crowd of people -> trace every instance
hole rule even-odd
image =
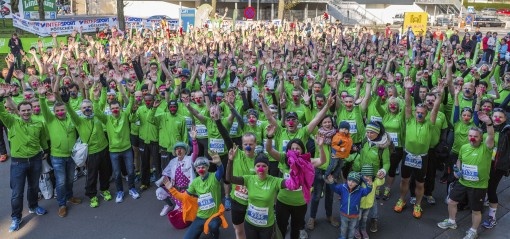
[[[332,23],[285,22],[280,25],[255,22],[250,25],[231,26],[218,18],[206,28],[196,27],[174,34],[164,29],[129,26],[125,33],[113,28],[89,35],[76,31],[59,43],[54,33],[53,47],[22,47],[23,40],[14,34],[9,44],[12,51],[5,59],[9,68],[2,69],[0,89],[0,120],[8,138],[0,140],[0,161],[11,160],[10,173],[12,220],[9,231],[17,231],[21,225],[25,182],[30,213],[43,215],[48,212],[38,205],[38,180],[45,160],[53,167],[59,217],[66,217],[68,204],[80,204],[83,199],[75,197],[73,185],[75,172],[86,172],[85,193],[91,208],[99,207],[101,200],[122,203],[127,192],[134,200],[140,198],[140,192],[156,186],[156,198],[162,201],[161,216],[168,216],[175,228],[186,228],[185,239],[197,239],[203,233],[219,239],[221,229],[232,223],[237,239],[296,238],[307,238],[307,230],[315,230],[319,201],[323,198],[328,222],[335,227],[340,227],[339,238],[369,238],[367,231],[377,232],[380,218],[377,200],[393,200],[395,213],[402,213],[409,204],[414,218],[428,215],[421,208],[422,203],[435,204],[434,192],[436,183],[448,184],[448,218],[437,227],[457,229],[455,214],[459,208],[471,208],[473,222],[464,239],[476,238],[479,225],[489,229],[497,225],[496,214],[498,204],[497,187],[503,176],[508,176],[510,167],[510,127],[507,122],[507,106],[510,100],[510,78],[507,40],[510,34],[500,38],[489,32],[484,38],[478,28],[471,38],[469,31],[461,37],[453,28],[446,31],[430,29],[420,37],[410,29],[401,34],[388,28],[383,33],[364,27],[348,27]],[[76,167],[76,144],[86,145],[88,153],[85,166]],[[395,182],[401,183],[399,192],[390,190]],[[333,212],[333,203],[340,203],[340,212]],[[110,179],[115,183],[114,194],[110,193]],[[488,215],[482,215],[484,204],[488,204]],[[10,156],[6,151],[4,142],[10,143]],[[231,223],[223,216],[230,211]],[[436,181],[436,172],[442,172],[440,179]],[[340,201],[333,200],[335,193],[339,195]]]

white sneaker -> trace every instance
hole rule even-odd
[[[306,231],[304,230],[300,230],[300,233],[299,238],[302,239],[308,239],[308,235]]]
[[[165,205],[160,213],[160,216],[166,216],[171,210],[171,209],[169,205]]]
[[[133,199],[137,199],[141,197],[140,196],[136,189],[134,188],[133,188],[129,190],[129,194],[131,195]]]
[[[116,198],[116,203],[122,203],[123,201],[124,192],[123,191],[119,191],[118,193],[117,191]]]

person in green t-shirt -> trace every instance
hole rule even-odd
[[[288,224],[290,217],[290,232],[291,238],[299,238],[305,234],[304,228],[305,228],[304,218],[307,210],[307,203],[303,195],[303,188],[299,188],[298,190],[291,190],[283,189],[278,192],[277,201],[275,207],[278,213],[276,215],[277,223],[280,231],[284,236],[286,233]],[[289,157],[275,150],[272,146],[272,138],[274,137],[276,128],[273,124],[267,127],[267,139],[265,147],[270,156],[276,159],[283,165],[280,169],[284,179],[290,178]],[[312,168],[318,168],[326,162],[326,154],[324,150],[324,136],[318,133],[315,140],[320,153],[320,157],[311,159]],[[306,147],[300,139],[295,138],[288,142],[285,153],[291,150],[299,152],[298,154],[305,154]]]
[[[400,213],[406,205],[405,198],[409,189],[409,183],[412,173],[416,181],[416,202],[413,211],[414,218],[421,218],[422,214],[421,203],[424,193],[424,185],[428,164],[428,152],[431,142],[431,135],[435,126],[443,91],[446,83],[442,78],[438,85],[438,95],[435,100],[433,109],[430,113],[430,119],[426,119],[428,111],[426,106],[420,104],[416,105],[414,116],[412,110],[412,103],[410,91],[414,88],[414,84],[411,78],[407,77],[404,83],[405,89],[405,98],[406,134],[404,150],[406,152],[406,156],[401,168],[401,173],[402,179],[400,185],[400,197],[395,206],[393,211]]]
[[[456,164],[455,173],[455,177],[459,179],[458,183],[454,184],[448,196],[448,210],[449,218],[437,224],[441,229],[458,228],[455,221],[457,212],[457,206],[459,202],[463,202],[467,199],[469,206],[472,211],[472,223],[471,227],[466,233],[465,238],[473,239],[477,237],[477,230],[480,225],[482,218],[483,203],[487,190],[492,158],[492,150],[495,145],[495,133],[492,120],[485,112],[478,112],[478,116],[479,120],[485,123],[487,127],[487,138],[483,140],[483,133],[482,129],[473,126],[469,131],[468,136],[470,142],[462,146],[459,155],[459,159]]]
[[[248,199],[248,203],[244,226],[247,239],[260,239],[273,238],[275,218],[275,208],[274,208],[276,196],[279,190],[288,188],[287,184],[293,186],[289,189],[298,189],[301,185],[294,183],[296,179],[292,176],[288,179],[274,177],[268,174],[269,160],[265,154],[261,153],[254,159],[254,164],[256,175],[233,176],[233,161],[237,151],[237,145],[229,150],[227,170],[226,176],[227,180],[234,184],[240,185],[244,185],[250,193]]]
[[[222,223],[222,219],[219,217],[210,218],[219,212],[224,207],[221,203],[221,182],[224,172],[224,168],[218,155],[213,152],[210,152],[212,159],[211,163],[216,164],[217,169],[213,177],[208,171],[210,164],[208,159],[204,157],[198,157],[193,164],[194,167],[199,177],[194,178],[186,191],[186,193],[197,198],[198,208],[197,214],[195,219],[191,224],[183,238],[185,239],[198,239],[204,230],[204,226],[207,220],[210,219],[209,225],[209,231],[214,239],[218,239],[220,235],[219,227]]]

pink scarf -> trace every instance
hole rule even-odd
[[[294,150],[289,150],[286,155],[287,159],[290,169],[290,178],[285,181],[286,187],[290,190],[295,190],[301,187],[305,201],[309,203],[311,199],[311,192],[310,190],[313,184],[315,175],[315,171],[314,167],[311,162],[311,157],[309,153],[298,155]]]

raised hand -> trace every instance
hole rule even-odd
[[[42,86],[39,86],[38,88],[38,92],[40,96],[41,96],[45,95],[47,91],[46,87]]]
[[[492,122],[491,118],[487,115],[485,111],[478,111],[478,116],[479,120],[487,124],[490,124]]]
[[[266,136],[270,138],[274,137],[276,129],[276,126],[271,124],[272,125],[268,125],[266,129],[267,131],[267,132]]]
[[[404,81],[404,85],[405,89],[412,89],[414,86],[414,84],[411,78],[407,76]]]
[[[228,154],[228,158],[230,162],[231,161],[235,158],[234,157],[236,154],[238,147],[236,143],[235,145],[234,143],[233,148],[230,149]]]
[[[191,138],[193,139],[191,140],[195,140],[197,136],[197,131],[196,126],[193,125],[191,128],[189,133]]]
[[[213,164],[220,165],[222,164],[221,159],[219,155],[216,151],[208,150],[210,157],[211,155],[212,161],[211,161]]]
[[[324,143],[325,138],[323,134],[318,133],[315,138],[315,140],[318,146],[322,146]]]

